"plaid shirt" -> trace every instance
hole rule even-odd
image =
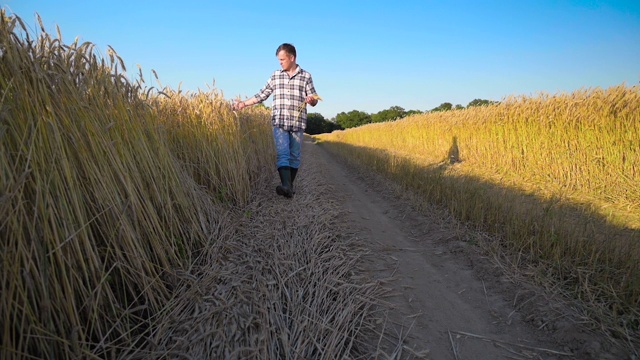
[[[293,76],[291,76],[284,70],[277,70],[272,74],[267,83],[254,97],[262,104],[273,92],[272,123],[274,127],[279,127],[287,131],[298,131],[306,129],[306,123],[307,109],[304,105],[306,96],[316,94],[311,74],[298,66]]]

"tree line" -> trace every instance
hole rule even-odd
[[[360,126],[371,123],[394,121],[411,115],[424,113],[465,109],[465,107],[459,104],[454,106],[452,103],[446,102],[428,111],[412,110],[406,110],[399,106],[393,106],[387,109],[371,114],[357,110],[353,110],[349,112],[342,112],[336,115],[336,117],[329,120],[324,118],[320,113],[309,113],[307,116],[307,127],[305,132],[309,134],[314,134],[329,133],[335,130],[341,130]],[[486,100],[482,99],[475,99],[467,104],[466,108],[477,106],[484,106],[497,103],[497,101]]]

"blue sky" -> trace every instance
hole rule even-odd
[[[298,52],[298,64],[312,73],[317,91],[324,99],[313,111],[331,119],[339,112],[357,110],[374,113],[396,105],[406,109],[429,110],[445,102],[466,105],[475,98],[499,100],[509,95],[533,96],[541,92],[556,93],[591,87],[607,87],[621,84],[636,85],[640,82],[640,1],[515,0],[495,1],[309,1],[296,2],[264,1],[164,1],[130,0],[92,1],[4,0],[0,5],[19,16],[35,31],[35,12],[39,13],[48,32],[55,35],[55,25],[60,27],[64,43],[70,43],[76,38],[94,43],[102,55],[110,44],[124,60],[130,77],[136,74],[139,63],[148,82],[152,68],[157,72],[163,85],[186,90],[206,89],[213,84],[228,98],[252,96],[264,85],[271,72],[279,68],[274,50],[283,42],[294,43]]]

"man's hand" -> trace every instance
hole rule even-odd
[[[244,101],[239,101],[239,102],[236,100],[233,105],[233,109],[238,111],[241,110],[247,106]]]
[[[316,106],[317,102],[318,104],[318,99],[317,97],[313,95],[310,95],[305,98],[305,102],[312,106]]]

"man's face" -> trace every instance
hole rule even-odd
[[[295,60],[294,56],[289,54],[286,51],[282,50],[278,53],[278,59],[283,70],[287,71],[291,71],[294,64],[295,64]]]

